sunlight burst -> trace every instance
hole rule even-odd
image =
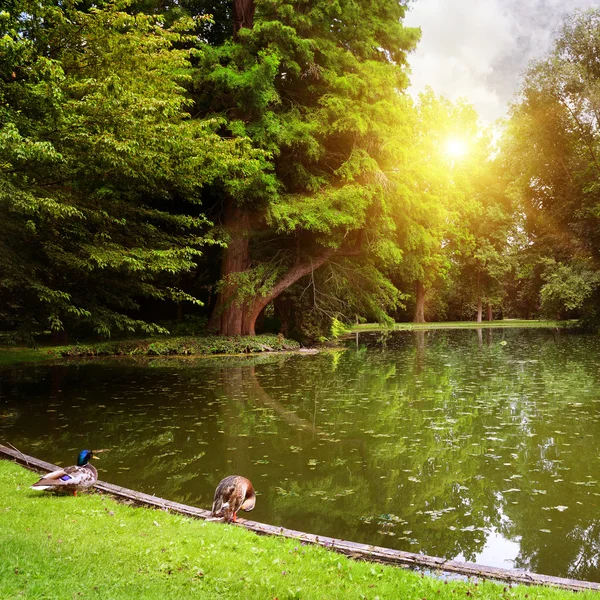
[[[463,156],[467,153],[468,149],[467,142],[463,139],[453,137],[446,140],[445,146],[445,150],[448,156],[452,158],[459,158]]]

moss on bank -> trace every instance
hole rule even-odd
[[[506,585],[437,579],[402,569],[354,561],[320,547],[304,546],[293,540],[259,536],[234,526],[198,521],[160,511],[123,505],[105,496],[95,494],[72,497],[55,497],[30,490],[29,485],[36,479],[36,475],[8,461],[0,460],[0,598],[81,598],[165,600],[185,598],[208,599],[232,598],[275,599],[404,599],[454,599],[462,597],[485,599],[573,599],[590,600],[598,595],[594,593],[574,593],[550,588],[511,587]]]

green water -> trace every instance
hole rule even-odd
[[[252,519],[303,531],[506,568],[522,568],[541,573],[600,581],[600,338],[546,330],[420,331],[362,335],[343,352],[253,358],[83,362],[0,371],[0,441],[10,442],[24,452],[59,464],[73,464],[80,448],[107,448],[96,465],[103,480],[202,507],[210,507],[215,484],[228,473],[250,477],[260,495]]]

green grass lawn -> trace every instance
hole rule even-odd
[[[411,323],[396,323],[392,326],[387,328],[383,325],[375,323],[360,324],[352,326],[351,331],[354,332],[386,330],[408,330],[441,329],[470,328],[532,328],[567,327],[576,325],[576,321],[527,320],[507,319],[488,322],[486,321],[479,323],[472,321],[446,322]]]
[[[258,536],[239,527],[194,520],[156,510],[126,506],[98,493],[74,497],[56,497],[30,490],[28,486],[36,480],[36,475],[10,462],[0,460],[0,598],[71,599],[221,599],[243,598],[255,600],[314,599],[391,599],[398,600],[475,598],[486,599],[571,599],[590,600],[598,597],[595,592],[575,593],[548,588],[514,587],[489,583],[446,581],[398,568],[353,561],[331,551],[280,538]]]
[[[54,360],[61,357],[60,352],[62,348],[57,347],[49,348],[37,348],[37,349],[22,347],[14,347],[0,346],[0,367],[8,366],[13,364],[39,362],[44,362],[50,360]]]

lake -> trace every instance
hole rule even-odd
[[[209,509],[217,482],[228,473],[249,476],[259,494],[255,511],[244,516],[267,523],[350,540],[506,568],[521,568],[545,574],[600,581],[600,338],[552,330],[483,329],[359,334],[344,351],[250,357],[185,359],[93,360],[11,368],[0,371],[0,442],[10,442],[25,453],[59,464],[73,464],[80,448],[107,449],[96,464],[102,480]]]

